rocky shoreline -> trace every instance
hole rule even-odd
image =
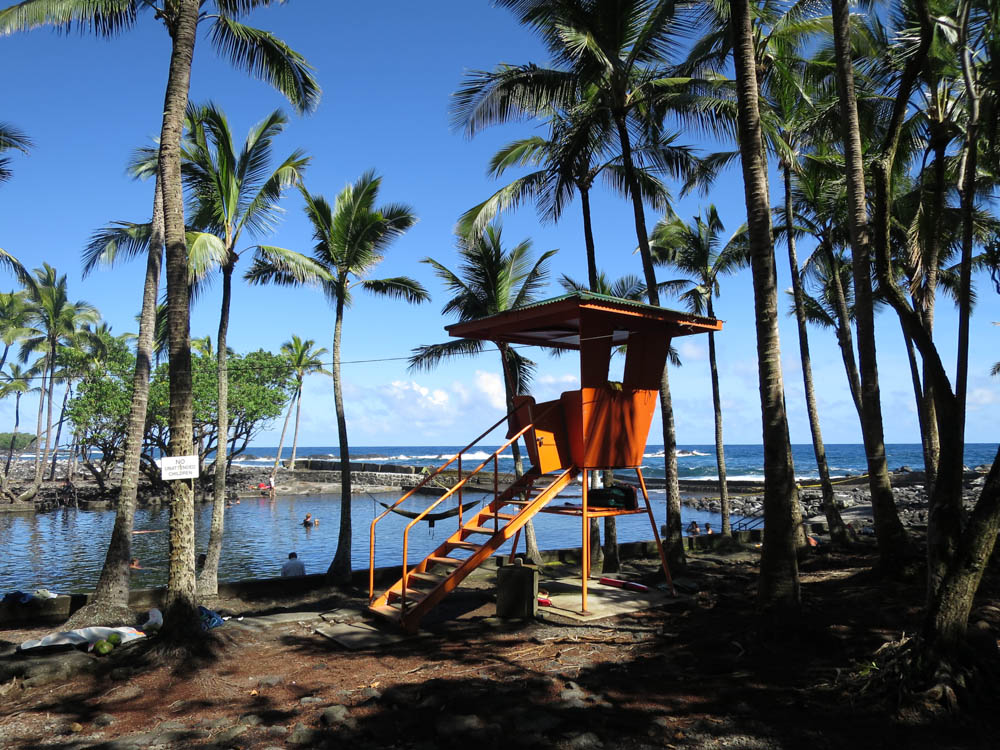
[[[92,477],[77,475],[71,487],[62,479],[44,482],[37,497],[30,503],[0,505],[0,510],[43,511],[62,506],[93,508],[114,508],[120,476],[107,478],[109,490],[102,492]],[[298,460],[294,471],[281,467],[276,477],[275,491],[278,496],[340,493],[339,461],[325,457]],[[382,492],[405,491],[416,486],[426,476],[422,467],[352,462],[352,482],[357,491]],[[904,525],[915,527],[927,525],[927,502],[923,474],[901,466],[891,476],[897,507]],[[867,477],[863,475],[836,479],[834,483],[835,499],[841,511],[862,526],[871,525],[870,500]],[[728,483],[732,515],[754,519],[762,514],[763,486],[760,482],[737,481]],[[231,468],[226,490],[230,497],[260,495],[259,485],[269,483],[271,466],[237,466]],[[708,480],[680,480],[682,503],[691,509],[719,513],[718,482]],[[988,465],[966,470],[962,503],[967,510],[973,506],[985,481]],[[817,484],[799,485],[803,518],[822,518],[821,491]],[[141,480],[139,494],[139,505],[156,505],[167,501],[166,493]],[[427,494],[440,494],[457,481],[457,472],[446,472],[420,490]],[[30,462],[12,467],[12,487],[29,485],[32,468]],[[211,477],[206,475],[196,488],[196,501],[211,501]],[[488,482],[471,485],[470,489],[492,491],[492,473]],[[647,479],[650,489],[663,489],[663,480]],[[514,480],[512,475],[501,475],[501,486]],[[634,478],[624,475],[621,480],[634,482]]]

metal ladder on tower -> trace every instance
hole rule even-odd
[[[415,632],[422,618],[481,564],[522,529],[525,524],[577,477],[579,470],[572,466],[549,474],[542,474],[534,466],[500,493],[497,484],[499,455],[534,426],[526,425],[473,470],[410,522],[404,531],[402,577],[379,596],[374,595],[374,555],[375,529],[378,522],[456,460],[461,464],[461,455],[508,418],[505,417],[372,521],[370,542],[369,613],[396,624],[408,632]],[[407,566],[408,536],[411,529],[445,500],[456,494],[492,462],[494,472],[494,499],[465,522],[459,515],[459,528],[424,559],[412,567]]]

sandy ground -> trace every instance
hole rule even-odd
[[[399,638],[392,632],[350,651],[321,632],[359,620],[364,598],[357,592],[330,591],[313,600],[219,603],[219,610],[235,617],[214,631],[211,657],[149,661],[142,646],[129,646],[104,659],[73,653],[95,671],[38,679],[15,678],[0,686],[0,746],[14,750],[49,747],[121,750],[166,747],[538,748],[995,748],[996,712],[971,715],[966,723],[919,724],[861,690],[876,648],[919,625],[921,580],[883,581],[873,573],[874,551],[864,546],[848,554],[820,554],[802,562],[802,616],[778,629],[761,621],[754,612],[755,554],[701,554],[676,576],[682,596],[659,605],[589,623],[559,618],[504,623],[496,620],[491,581],[480,577],[451,597],[427,620],[420,638]],[[972,618],[995,643],[1000,631],[997,580],[990,576]],[[663,578],[654,560],[630,565],[624,576],[656,586]],[[9,644],[40,633],[35,629],[0,632]],[[571,574],[572,570],[546,569],[542,578]]]

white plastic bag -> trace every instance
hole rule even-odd
[[[147,621],[140,626],[143,631],[155,631],[160,629],[163,624],[163,617],[161,611],[157,608],[153,608],[148,611]]]

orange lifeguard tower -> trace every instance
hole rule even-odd
[[[588,292],[577,292],[482,319],[446,327],[451,336],[510,344],[539,346],[580,351],[580,389],[563,393],[558,400],[538,403],[531,396],[516,396],[513,410],[373,521],[370,542],[370,612],[399,623],[405,630],[416,630],[421,617],[509,539],[516,549],[521,528],[539,511],[582,518],[582,608],[585,612],[590,558],[588,525],[591,518],[641,513],[648,514],[668,583],[670,575],[640,468],[671,338],[722,329],[721,321]],[[402,578],[378,597],[374,594],[374,549],[376,525],[383,517],[452,464],[458,464],[458,483],[421,513],[414,514],[404,533]],[[407,559],[409,531],[451,495],[458,495],[458,529],[432,553],[411,568]],[[635,469],[645,508],[595,507],[588,502],[588,472],[611,469]],[[493,500],[465,520],[462,511],[462,492],[472,478],[493,464]],[[498,464],[500,453],[522,438],[532,466],[519,479],[500,490]],[[461,456],[506,420],[508,424],[507,441],[469,473],[463,473]],[[550,502],[579,476],[582,481],[582,504],[548,507]],[[621,384],[608,382],[610,358],[619,346],[626,346],[624,375]]]

